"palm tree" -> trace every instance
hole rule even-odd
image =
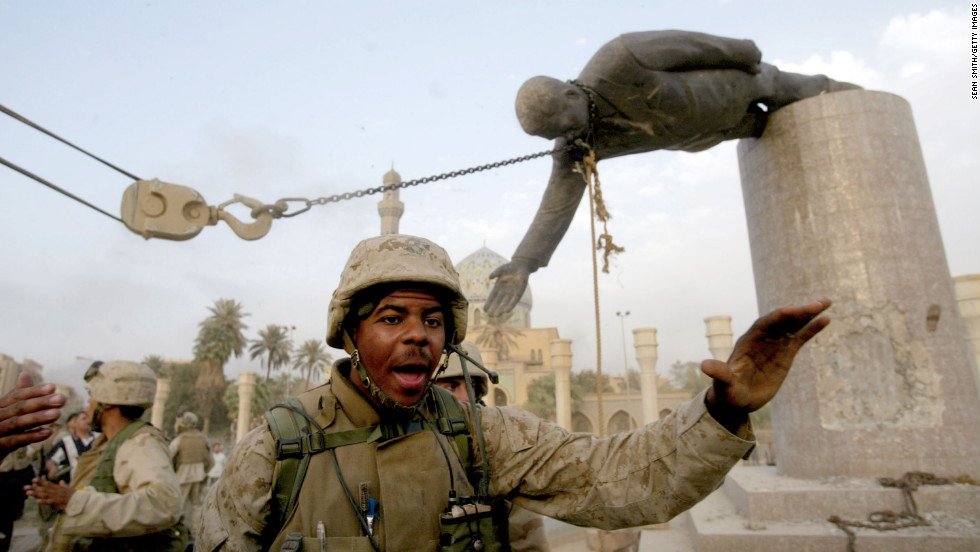
[[[170,368],[161,356],[157,355],[147,355],[142,361],[142,363],[151,369],[158,378],[165,378],[169,377]]]
[[[264,329],[259,331],[259,339],[252,341],[252,345],[249,347],[250,359],[254,360],[257,357],[266,356],[262,363],[267,369],[266,381],[270,379],[272,370],[276,370],[289,363],[294,344],[288,334],[289,327],[271,324]]]
[[[516,337],[522,337],[523,333],[514,326],[510,324],[510,318],[509,313],[505,315],[488,316],[487,323],[482,332],[477,339],[477,344],[482,345],[492,350],[497,350],[500,359],[509,359],[509,349],[517,346]]]
[[[222,298],[215,301],[214,305],[207,309],[213,314],[199,325],[218,325],[226,327],[230,332],[231,352],[236,358],[240,357],[243,353],[248,341],[243,332],[248,327],[241,319],[250,314],[242,312],[242,305],[235,300]]]
[[[299,348],[295,359],[294,368],[298,369],[301,374],[306,374],[306,387],[309,387],[313,371],[318,368],[333,361],[331,356],[325,349],[321,341],[314,339],[308,339]]]
[[[211,415],[216,405],[222,400],[226,383],[223,368],[232,355],[239,357],[244,351],[247,340],[242,332],[248,327],[241,319],[249,314],[243,313],[241,304],[232,299],[218,299],[208,309],[212,314],[199,324],[200,328],[193,350],[195,359],[201,368],[196,383],[200,413],[204,421],[204,432],[208,434]]]

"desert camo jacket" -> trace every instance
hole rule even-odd
[[[88,485],[108,440],[101,434],[93,444],[92,449],[80,456],[72,484],[76,489],[63,513],[58,516],[53,536],[46,551],[69,550],[74,537],[133,537],[161,531],[177,524],[181,511],[181,492],[171,463],[167,442],[159,430],[148,425],[138,430],[117,449],[112,476],[120,493],[105,493],[96,491]]]
[[[523,410],[505,407],[480,407],[480,414],[490,471],[490,495],[508,498],[517,506],[576,525],[613,529],[666,521],[691,507],[722,484],[726,472],[754,447],[754,436],[748,421],[732,435],[707,413],[703,392],[661,420],[638,429],[601,439],[590,433],[573,433]],[[319,521],[327,524],[327,550],[333,542],[347,550],[371,550],[338,483],[327,452],[313,456],[295,512],[286,522],[285,529],[267,527],[271,510],[272,482],[276,464],[273,439],[267,424],[251,430],[234,448],[222,476],[208,494],[195,550],[255,551],[263,549],[262,535],[277,535],[270,549],[278,550],[286,532],[301,532],[310,545]],[[436,442],[436,432],[422,431],[380,444],[361,444],[371,448],[369,456],[357,456],[356,445],[337,448],[341,474],[355,494],[360,481],[369,487],[381,506],[374,534],[381,551],[438,551],[439,516],[446,507],[449,478],[455,478],[458,492],[465,487],[457,459],[452,457],[453,473]],[[338,429],[377,424],[380,416],[348,379],[349,361],[335,363],[329,383],[301,395],[302,403],[321,409],[310,413],[331,432],[330,424],[341,424]],[[475,466],[481,463],[474,439]],[[441,436],[443,450],[453,445]],[[472,429],[469,409],[463,409]]]

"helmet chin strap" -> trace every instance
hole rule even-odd
[[[94,411],[89,423],[90,430],[94,432],[102,432],[100,417],[104,409],[104,405],[101,403],[97,403]]]
[[[342,337],[347,348],[352,351],[350,357],[352,366],[357,370],[358,377],[363,386],[367,389],[369,395],[373,398],[385,409],[403,417],[413,418],[418,415],[420,406],[425,402],[421,399],[411,406],[406,406],[399,403],[378,386],[370,376],[360,359],[359,353],[348,332],[345,329],[342,333]],[[423,399],[429,393],[435,378],[431,376],[422,394]],[[448,361],[448,355],[444,355],[445,359],[436,371],[437,374],[446,368]]]

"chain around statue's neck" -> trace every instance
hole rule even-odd
[[[597,94],[594,90],[578,81],[573,79],[567,82],[583,91],[587,97],[588,103],[588,127],[583,136],[585,142],[593,149],[595,145],[594,140],[594,128],[598,118],[598,109],[596,99]]]

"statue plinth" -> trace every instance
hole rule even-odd
[[[951,476],[966,474],[980,479],[980,408],[964,326],[960,318],[910,106],[903,98],[887,93],[857,90],[823,95],[796,102],[773,114],[761,139],[741,141],[738,148],[741,175],[760,313],[826,296],[836,301],[829,313],[834,322],[802,351],[773,405],[773,425],[779,473],[793,477],[897,477],[908,471],[924,471]]]
[[[832,298],[831,325],[803,348],[772,406],[776,467],[736,466],[722,488],[677,520],[701,550],[848,550],[848,536],[828,520],[831,516],[865,524],[873,511],[903,512],[909,507],[899,489],[881,487],[876,477],[898,478],[908,471],[930,472],[938,476],[980,475],[980,404],[971,356],[948,268],[910,107],[903,98],[886,93],[857,90],[823,95],[796,102],[773,113],[761,138],[740,141],[738,151],[759,309],[762,314],[784,305],[804,303],[822,297]],[[934,521],[932,525],[884,531],[856,527],[856,549],[907,552],[922,550],[976,550],[980,540],[980,488],[970,485],[923,485],[913,492],[919,513]]]

